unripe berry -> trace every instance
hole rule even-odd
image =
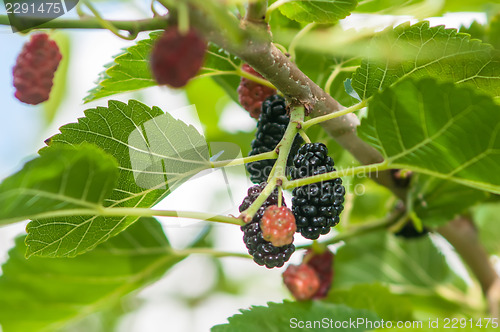
[[[15,97],[25,103],[35,105],[48,100],[53,83],[54,75],[62,58],[62,56],[57,45],[54,41],[48,39],[48,35],[44,33],[39,33],[31,36],[30,41],[25,44],[17,59],[16,64],[13,69],[14,87],[16,88]]]
[[[279,207],[273,204],[266,209],[260,223],[263,234],[264,240],[271,242],[274,246],[279,247],[293,243],[294,235],[296,228],[295,219],[292,212],[286,206]]]
[[[203,63],[207,47],[206,41],[192,27],[187,33],[182,34],[175,25],[167,29],[155,43],[151,55],[151,69],[154,77],[158,84],[165,84],[175,88],[179,88],[185,86],[189,80],[195,76],[201,68]]]
[[[309,266],[305,264],[299,265],[290,265],[282,275],[284,283],[289,290],[292,294],[298,301],[302,301],[312,299],[317,292],[320,286],[320,281],[318,276],[314,269]]]
[[[263,101],[267,98],[275,94],[276,90],[267,86],[262,85],[254,81],[244,77],[242,77],[239,86],[237,90],[241,106],[250,113],[251,117],[258,119],[261,112],[261,106]],[[258,73],[250,66],[247,64],[242,65],[242,70],[246,72],[259,78],[263,77]]]

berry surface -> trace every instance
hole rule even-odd
[[[265,100],[262,104],[262,111],[257,126],[256,138],[251,143],[252,149],[249,154],[250,156],[272,151],[274,150],[284,135],[286,128],[290,120],[284,98],[278,95],[273,95]],[[249,172],[252,183],[260,183],[267,180],[275,163],[276,159],[267,159],[246,164],[247,172]],[[302,139],[298,134],[293,143],[290,153],[288,164],[291,165],[293,157],[300,146]]]
[[[16,89],[15,97],[22,102],[29,104],[36,105],[49,99],[50,94],[53,84],[54,75],[62,58],[62,56],[57,45],[53,40],[49,40],[48,34],[43,33],[38,33],[31,36],[31,39],[24,46],[16,61],[13,71],[13,84]]]
[[[278,191],[276,188],[259,209],[250,222],[240,228],[244,232],[243,239],[249,253],[257,264],[266,266],[267,268],[282,267],[286,261],[288,261],[295,250],[295,246],[290,244],[279,247],[274,246],[271,242],[266,241],[263,236],[262,230],[260,227],[260,222],[267,208],[272,205],[277,205],[278,201]],[[244,211],[254,202],[267,184],[265,182],[254,186],[248,189],[248,194],[243,201],[239,208],[240,213]]]
[[[279,247],[293,243],[294,236],[296,229],[295,218],[291,210],[284,206],[280,207],[273,205],[266,209],[260,223],[264,240],[271,242],[274,246]]]
[[[315,270],[311,267],[305,264],[299,265],[289,265],[285,272],[282,275],[284,283],[289,290],[297,301],[302,301],[312,299],[315,295],[320,287],[320,280]]]
[[[328,234],[333,226],[339,223],[339,216],[343,209],[343,205],[345,192],[341,178],[325,181],[295,188],[293,191],[292,206],[292,210],[295,216],[298,231],[306,238],[311,239],[316,239],[321,235]],[[323,143],[309,143],[302,146],[298,151],[293,160],[293,167],[290,172],[292,179],[297,179],[325,173],[335,171],[333,159],[328,156],[328,149]]]
[[[244,109],[248,111],[253,118],[258,119],[261,113],[261,106],[264,100],[272,95],[276,94],[276,90],[267,86],[258,83],[248,78],[242,77],[239,85],[237,90],[238,94],[238,98],[241,105]],[[246,72],[259,78],[263,78],[260,74],[255,71],[252,67],[247,64],[242,65],[242,70]]]
[[[158,40],[154,44],[150,59],[152,73],[157,83],[161,85],[165,84],[175,88],[179,88],[185,86],[189,80],[196,75],[202,66],[207,48],[207,43],[198,33],[195,29],[191,28],[187,33],[182,34],[175,25],[165,30]]]

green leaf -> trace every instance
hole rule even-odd
[[[279,7],[282,14],[291,19],[303,23],[309,23],[313,22],[325,24],[328,23],[334,23],[348,16],[357,5],[357,0],[289,0]]]
[[[498,7],[498,0],[476,0],[472,1],[464,0],[446,0],[442,10],[443,13],[450,12],[484,12],[487,8],[495,6],[492,4],[497,2]]]
[[[469,35],[457,33],[455,29],[446,29],[442,26],[430,27],[428,22],[421,22],[410,26],[407,22],[393,29],[386,30],[373,40],[370,51],[374,56],[363,61],[361,67],[354,73],[352,85],[362,99],[366,99],[370,97],[377,91],[385,88],[406,77],[420,78],[429,76],[443,81],[449,81],[474,87],[494,96],[500,95],[500,55],[490,45],[482,43],[478,40],[471,40]]]
[[[411,302],[402,296],[391,293],[389,289],[381,284],[376,283],[374,284],[358,284],[349,289],[335,289],[330,292],[326,301],[338,304],[343,304],[349,307],[359,309],[365,309],[374,312],[381,318],[387,321],[408,321],[413,319],[412,306]]]
[[[85,111],[86,117],[79,119],[78,123],[69,124],[62,127],[61,132],[50,139],[50,146],[42,151],[42,155],[60,144],[76,145],[86,142],[93,143],[117,159],[119,165],[119,176],[117,184],[111,193],[104,197],[103,207],[136,207],[149,208],[156,204],[182,183],[199,172],[210,167],[208,149],[205,139],[194,128],[164,113],[157,107],[150,108],[131,99],[128,104],[110,100],[107,108],[101,107]],[[105,217],[96,215],[87,217],[56,217],[34,220],[28,224],[27,255],[66,257],[72,257],[92,249],[98,244],[119,233],[136,221],[139,217]]]
[[[479,230],[478,234],[479,234],[481,244],[483,245],[490,254],[500,255],[500,241],[497,240],[500,238],[500,203],[489,203],[487,204],[483,204],[474,209],[473,214],[473,219]]]
[[[126,49],[115,57],[113,62],[105,66],[106,70],[99,75],[97,87],[89,91],[89,95],[83,99],[86,103],[97,99],[116,94],[140,89],[156,85],[156,81],[152,78],[149,66],[149,57],[154,41],[161,35],[160,31],[150,33],[150,38],[138,41],[135,45]]]
[[[438,83],[432,79],[423,79],[417,82],[407,79],[380,93],[376,94],[368,104],[368,116],[362,120],[359,130],[360,136],[380,151],[389,165],[395,168],[405,168],[463,184],[475,188],[500,194],[500,125],[500,106],[494,103],[490,98],[465,87],[458,87],[450,83]]]
[[[86,103],[101,98],[121,93],[128,92],[157,85],[151,73],[149,66],[149,56],[155,41],[161,36],[162,31],[156,31],[149,34],[150,38],[138,41],[137,44],[126,49],[115,57],[113,62],[105,66],[105,71],[101,73],[98,79],[97,87],[89,91],[89,95],[83,99]],[[233,76],[225,74],[217,77],[217,82],[229,92],[231,88],[232,97],[236,97],[237,101],[236,88],[239,83],[239,78],[234,72],[236,67],[240,65],[241,61],[228,54],[213,44],[210,43],[206,56],[204,65],[197,76],[209,75],[213,75],[218,73],[233,72]]]
[[[411,240],[399,239],[384,231],[365,235],[359,236],[348,241],[345,246],[339,248],[335,258],[335,277],[334,286],[338,288],[350,286],[360,283],[373,283],[378,282],[390,285],[392,289],[396,290],[400,293],[414,293],[422,295],[430,295],[440,294],[446,298],[451,290],[460,294],[466,287],[465,283],[448,265],[444,256],[434,245],[429,237],[425,237]]]
[[[424,3],[424,0],[360,0],[358,5],[355,10],[355,12],[364,13],[390,14],[402,14],[401,10],[402,11],[406,9],[411,6]]]
[[[25,246],[23,241],[25,237],[19,237],[16,241],[16,246],[10,251],[8,261],[2,266],[3,274],[0,278],[0,322],[4,332],[19,332],[56,331],[95,312],[112,306],[119,301],[121,297],[148,284],[162,276],[167,270],[185,257],[169,254],[169,243],[163,232],[160,224],[153,218],[144,218],[124,232],[98,247],[91,252],[73,259],[52,259],[35,257],[28,260],[24,258]]]
[[[30,218],[37,218],[48,215],[52,212],[66,210],[95,208],[102,204],[104,199],[113,189],[118,178],[118,164],[114,158],[93,145],[85,144],[74,147],[70,146],[58,146],[51,149],[44,150],[41,156],[27,163],[22,170],[7,178],[0,185],[0,224],[6,224],[20,221]]]
[[[410,191],[412,207],[411,208],[417,215],[424,225],[435,227],[443,225],[447,223],[458,215],[464,212],[472,206],[488,198],[488,193],[465,186],[461,185],[457,183],[419,174],[414,181]]]
[[[228,324],[214,326],[211,330],[213,332],[231,332],[235,331],[242,332],[253,332],[257,331],[278,332],[292,329],[295,331],[314,331],[323,329],[332,328],[330,324],[334,324],[338,322],[361,319],[372,321],[378,320],[378,317],[372,312],[365,310],[353,309],[346,306],[316,301],[304,302],[292,302],[286,301],[283,303],[273,303],[269,302],[267,307],[261,306],[254,306],[249,310],[241,310],[241,314],[234,315],[228,319]],[[345,331],[365,331],[364,326],[348,328],[350,327],[341,328]]]

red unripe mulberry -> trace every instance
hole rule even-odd
[[[48,100],[53,83],[54,74],[57,69],[62,58],[62,56],[56,43],[48,38],[48,34],[43,33],[32,35],[30,41],[25,44],[17,59],[16,64],[13,69],[14,87],[16,88],[15,97],[25,103],[35,105]]]
[[[207,47],[206,41],[192,27],[187,33],[182,34],[175,25],[167,29],[154,44],[151,56],[151,69],[154,77],[158,84],[162,85],[165,84],[175,88],[179,88],[185,86],[190,79],[194,77],[202,67]]]
[[[261,112],[261,106],[264,100],[272,95],[276,94],[276,90],[267,86],[262,85],[254,81],[244,77],[242,77],[239,86],[237,90],[240,104],[244,109],[248,111],[253,118],[258,119]],[[258,73],[250,66],[247,64],[242,65],[242,70],[246,72],[259,78],[263,77]]]

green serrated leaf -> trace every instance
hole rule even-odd
[[[442,26],[430,27],[428,22],[424,21],[410,26],[407,22],[393,29],[389,29],[381,33],[373,40],[370,50],[374,57],[363,60],[361,67],[354,73],[352,85],[362,99],[366,99],[370,97],[377,91],[385,88],[406,77],[420,78],[429,76],[442,81],[452,81],[458,84],[468,85],[494,96],[500,95],[500,54],[489,45],[482,43],[478,40],[471,40],[469,35],[457,33],[455,29],[446,29]]]
[[[42,155],[57,146],[64,145],[76,145],[85,142],[93,143],[117,159],[119,166],[119,176],[117,184],[109,195],[103,197],[104,201],[102,205],[106,207],[152,207],[182,183],[202,170],[210,167],[208,147],[204,137],[197,132],[195,128],[173,118],[156,107],[151,108],[131,99],[128,104],[116,101],[109,101],[107,108],[103,107],[87,110],[84,117],[76,123],[66,125],[61,128],[61,133],[51,138],[49,147],[42,150]],[[27,255],[63,257],[72,257],[92,249],[98,244],[119,233],[136,221],[139,217],[110,217],[98,216],[98,210],[95,216],[35,219],[27,225],[28,234],[27,241],[28,248]]]
[[[324,329],[334,329],[336,325],[329,325],[336,322],[355,321],[358,319],[363,319],[371,321],[379,320],[376,314],[370,311],[350,308],[346,306],[316,301],[304,302],[292,302],[286,301],[283,303],[273,303],[269,302],[267,307],[261,306],[254,306],[249,310],[241,310],[242,313],[228,318],[228,324],[214,326],[211,330],[213,332],[232,332],[236,331],[241,332],[253,332],[257,331],[278,332],[290,330],[297,331],[314,331]],[[350,325],[341,329],[345,331],[365,331],[365,326]]]
[[[86,103],[97,99],[116,94],[140,89],[156,85],[156,81],[152,78],[149,66],[149,57],[154,41],[161,35],[160,31],[150,33],[150,38],[138,41],[135,45],[126,49],[121,53],[114,57],[114,61],[106,66],[105,71],[101,73],[98,79],[97,87],[89,91],[89,95],[83,99]]]
[[[438,83],[432,79],[423,79],[417,82],[406,79],[380,93],[376,94],[368,104],[368,116],[362,120],[359,130],[360,136],[380,151],[389,165],[395,168],[405,168],[455,182],[475,188],[500,194],[500,125],[500,107],[487,96],[478,94],[470,88],[456,86],[450,83]]]
[[[154,43],[161,35],[163,31],[156,31],[149,34],[150,38],[138,41],[136,44],[126,49],[115,57],[113,62],[105,66],[105,71],[101,73],[98,79],[97,87],[90,91],[88,96],[83,99],[86,103],[101,98],[121,93],[133,91],[157,85],[151,73],[149,66],[149,57]],[[208,49],[203,67],[198,74],[199,76],[212,75],[222,72],[235,70],[235,66],[239,66],[241,61],[233,57],[211,43]],[[239,77],[235,74],[231,75],[223,75],[217,79],[229,87],[234,88],[232,93],[236,95],[236,88],[239,83]]]
[[[335,278],[334,287],[339,288],[354,285],[358,283],[371,283],[378,282],[386,284],[402,293],[415,293],[428,296],[438,294],[446,287],[459,293],[466,289],[466,284],[448,265],[444,256],[434,245],[429,237],[425,237],[411,240],[399,239],[385,231],[356,237],[348,241],[346,245],[339,249],[335,258]]]
[[[113,189],[118,178],[118,164],[114,158],[100,149],[90,144],[83,144],[75,147],[69,146],[58,146],[51,149],[44,150],[41,156],[29,162],[18,172],[4,180],[0,185],[0,224],[8,224],[24,220],[28,218],[41,218],[50,214],[55,211],[95,208],[102,204],[104,199]]]
[[[279,7],[282,14],[291,19],[303,23],[309,23],[313,22],[325,24],[330,23],[334,23],[348,16],[357,5],[357,0],[289,0]]]
[[[358,284],[348,289],[335,289],[331,291],[325,301],[338,304],[342,304],[352,308],[369,310],[375,313],[381,318],[387,321],[408,321],[413,319],[412,306],[411,302],[407,299],[399,295],[394,294],[390,292],[389,288],[378,283],[372,284]]]
[[[457,183],[419,174],[412,183],[411,194],[412,209],[424,225],[434,227],[440,226],[445,224],[474,205],[488,198],[488,193],[465,186]]]
[[[88,315],[116,304],[121,297],[148,284],[157,279],[185,257],[169,254],[170,247],[159,223],[153,218],[144,218],[124,232],[98,247],[91,252],[73,259],[52,259],[35,257],[28,260],[24,259],[24,237],[19,237],[16,241],[16,246],[10,251],[8,261],[2,266],[3,274],[0,279],[0,324],[4,332],[27,332],[56,331]]]

